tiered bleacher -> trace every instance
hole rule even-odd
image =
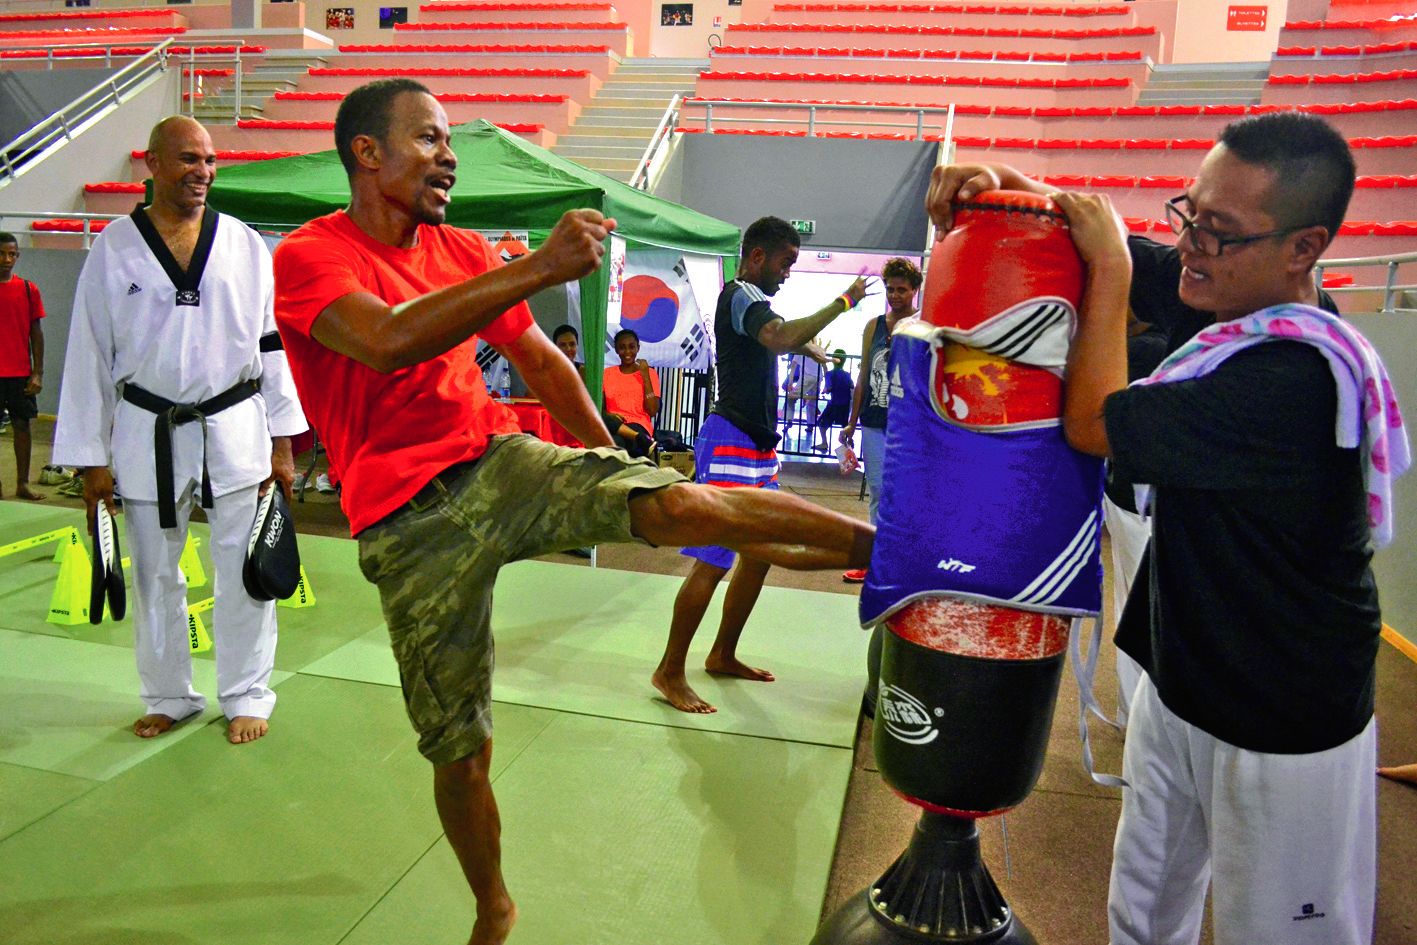
[[[1134,231],[1171,238],[1162,218],[1161,202],[1180,192],[1225,123],[1248,114],[1296,108],[1323,114],[1349,138],[1361,176],[1349,219],[1330,256],[1342,257],[1411,250],[1417,222],[1417,16],[1390,21],[1287,24],[1259,105],[1136,105],[1163,40],[1152,27],[1137,24],[1128,5],[1050,6],[811,2],[774,4],[766,22],[731,26],[681,114],[681,131],[699,133],[807,136],[842,138],[943,140],[946,105],[954,105],[953,141],[957,160],[1006,162],[1057,185],[1102,190],[1110,193]],[[887,107],[930,109],[919,115],[885,111]],[[1322,43],[1302,44],[1298,36],[1323,37]],[[819,106],[859,106],[847,112]]]
[[[1324,115],[1349,138],[1361,174],[1348,225],[1330,256],[1366,255],[1409,249],[1417,215],[1417,15],[1380,20],[1285,23],[1259,105],[1137,105],[1154,64],[1163,61],[1167,38],[1139,20],[1129,4],[787,2],[773,4],[765,22],[730,24],[680,116],[683,133],[806,136],[807,106],[856,105],[847,112],[820,110],[810,118],[814,135],[844,138],[942,139],[949,105],[954,107],[953,140],[958,160],[1004,161],[1059,185],[1106,190],[1135,230],[1162,235],[1160,201],[1180,191],[1225,122],[1247,114],[1292,107]],[[327,149],[338,100],[351,89],[373,78],[407,76],[428,85],[456,122],[484,117],[546,146],[569,129],[618,62],[633,50],[633,37],[610,2],[437,2],[420,5],[418,22],[396,25],[389,43],[340,45],[289,89],[272,96],[258,117],[210,127],[223,165]],[[67,43],[99,34],[125,43],[121,55],[136,55],[188,28],[181,12],[156,8],[138,10],[77,10],[0,15],[0,68],[39,66],[32,58],[86,59],[104,52],[91,49],[17,50],[40,36]],[[83,199],[91,212],[125,212],[141,198],[142,152],[133,150],[132,180],[88,184]],[[199,44],[191,78],[197,97],[219,94],[233,81],[234,69],[199,59],[232,52],[229,46]],[[929,109],[914,117],[872,108]],[[245,47],[246,56],[257,62],[262,48]],[[708,102],[753,103],[731,107]]]
[[[343,45],[328,53],[290,89],[269,96],[257,117],[208,124],[222,166],[330,149],[338,101],[350,90],[373,79],[403,76],[425,83],[439,98],[454,124],[483,118],[541,145],[552,146],[558,133],[565,133],[632,45],[628,29],[609,2],[440,3],[422,4],[417,24],[400,24],[392,43]],[[181,34],[188,26],[180,13],[160,8],[135,10],[85,10],[0,16],[0,68],[48,68],[63,61],[118,60],[147,53],[157,41]],[[235,46],[198,45],[171,50],[196,61],[184,67],[184,100],[198,101],[228,92],[237,70],[217,57],[231,57]],[[93,213],[126,213],[141,201],[146,168],[142,159],[142,133],[131,139],[131,181],[94,181],[83,186],[83,209]],[[83,232],[83,220],[52,220],[34,224],[42,232]],[[244,46],[243,71],[250,76],[265,47]],[[88,44],[97,35],[125,44],[106,48],[67,46],[69,38]],[[63,43],[47,49],[20,49],[42,33],[43,41]]]

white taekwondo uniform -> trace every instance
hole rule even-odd
[[[205,708],[205,698],[192,688],[185,580],[178,565],[194,500],[209,472],[211,551],[215,572],[214,637],[220,705],[225,715],[269,718],[276,699],[269,686],[276,643],[275,603],[255,601],[245,592],[241,574],[260,484],[271,474],[271,436],[292,436],[307,429],[273,319],[274,280],[270,253],[258,234],[234,218],[206,209],[198,244],[184,273],[141,208],[132,215],[111,223],[96,240],[78,282],[65,361],[53,455],[55,463],[82,467],[111,466],[123,498],[135,592],[136,656],[146,710],[179,719]],[[171,479],[162,483],[154,431],[163,425],[156,411],[171,405],[193,406],[207,402],[204,419],[187,410],[171,431]],[[171,490],[176,521],[160,525],[163,484]],[[137,405],[138,395],[168,403]]]

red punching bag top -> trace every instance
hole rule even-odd
[[[949,340],[935,362],[934,395],[937,412],[952,423],[979,429],[1002,429],[1056,419],[1061,412],[1061,377],[1083,287],[1084,272],[1063,215],[1050,198],[1018,191],[987,191],[968,201],[956,203],[953,229],[932,248],[921,318],[941,329]]]
[[[934,325],[968,332],[1031,299],[1055,298],[1065,301],[1075,314],[1080,304],[1085,273],[1069,234],[1065,216],[1051,198],[1023,191],[987,191],[954,206],[954,227],[933,247],[921,317]]]

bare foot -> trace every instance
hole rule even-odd
[[[151,738],[163,734],[172,728],[176,723],[176,719],[164,714],[154,713],[145,715],[135,722],[133,726],[134,734],[141,738]]]
[[[269,726],[265,719],[247,716],[237,716],[229,721],[227,737],[230,743],[239,744],[254,741],[267,734]]]
[[[658,668],[652,676],[652,684],[674,708],[684,712],[702,714],[713,713],[717,711],[715,707],[698,696],[696,692],[690,688],[682,674],[672,677]]]
[[[1393,767],[1381,767],[1376,770],[1379,775],[1396,781],[1417,785],[1417,763]]]
[[[710,652],[705,663],[705,668],[710,674],[734,676],[753,681],[775,682],[775,675],[764,669],[749,666],[732,657],[725,658]]]
[[[17,487],[16,494],[18,498],[34,501],[39,501],[45,499],[44,495],[33,491],[26,484],[21,484]]]
[[[479,906],[478,913],[468,945],[502,945],[506,940],[518,917],[518,912],[514,903],[508,898],[505,909],[490,909],[484,910]]]

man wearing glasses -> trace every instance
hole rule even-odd
[[[1376,866],[1374,671],[1381,622],[1370,562],[1373,546],[1391,538],[1390,479],[1406,469],[1406,443],[1392,398],[1361,393],[1386,389],[1382,363],[1352,328],[1317,307],[1312,268],[1343,222],[1356,170],[1345,140],[1319,118],[1287,112],[1239,121],[1226,128],[1185,194],[1165,204],[1177,246],[1126,239],[1106,196],[1055,193],[1089,273],[1065,388],[1064,430],[1074,448],[1110,459],[1118,475],[1149,486],[1153,536],[1117,631],[1117,646],[1142,665],[1125,742],[1123,808],[1115,842],[1109,897],[1111,945],[1196,945],[1207,887],[1211,886],[1216,944],[1365,945],[1372,940]],[[937,168],[928,205],[938,229],[949,229],[951,202],[995,187],[1053,193],[1007,167]],[[1138,316],[1163,326],[1175,353],[1148,380],[1126,387],[1128,300]]]

